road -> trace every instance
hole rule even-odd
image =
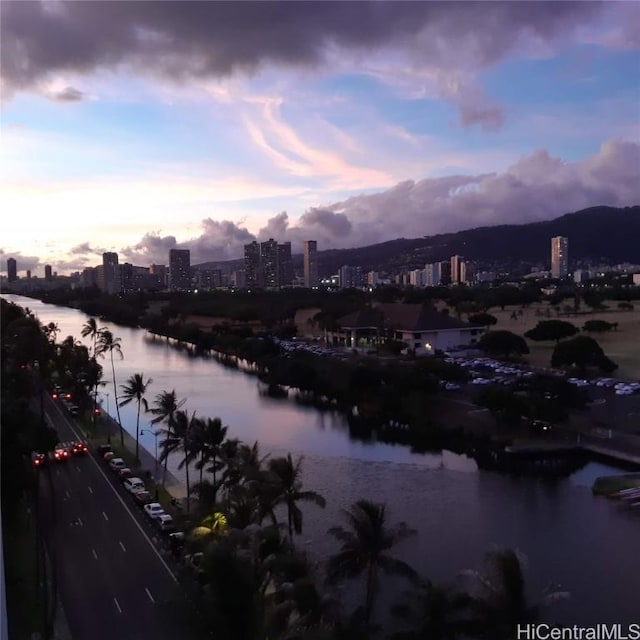
[[[71,457],[67,462],[49,462],[39,473],[40,510],[48,540],[49,550],[56,568],[58,589],[73,640],[144,640],[171,640],[186,637],[183,595],[171,570],[152,541],[152,536],[157,535],[147,518],[129,498],[119,482],[102,463],[90,453]],[[45,414],[58,433],[61,441],[81,440],[66,410],[48,397],[45,401]]]

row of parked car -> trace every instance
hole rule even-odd
[[[131,496],[134,502],[142,507],[145,514],[161,532],[170,533],[175,530],[174,522],[172,516],[166,513],[161,504],[154,501],[143,480],[135,476],[124,460],[114,453],[110,445],[99,445],[96,452],[99,458],[103,460],[109,469],[122,483],[124,488]]]

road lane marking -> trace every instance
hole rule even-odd
[[[76,464],[75,466],[76,470],[79,472],[81,472],[81,470]]]
[[[79,526],[83,526],[83,523],[80,517],[78,517],[77,520],[77,522]]]
[[[103,511],[102,513],[104,518],[105,518],[106,521],[110,520],[109,519],[106,513]]]
[[[146,590],[147,595],[152,603],[155,603],[155,601],[149,589],[145,587],[145,592]]]
[[[92,490],[91,486],[88,486],[88,491],[92,494],[93,494],[93,490]]]
[[[98,559],[97,553],[96,553],[95,549],[92,549],[92,553],[94,557],[94,559]]]
[[[126,552],[126,549],[123,543],[121,542],[123,541],[119,541],[119,544],[124,552]]]
[[[113,599],[116,607],[119,613],[122,613],[122,610],[119,604],[117,599],[114,597]]]
[[[66,499],[69,499],[70,497],[70,493],[67,489],[65,492]]]
[[[153,544],[122,498],[111,483],[106,475],[94,457],[90,457],[91,461],[96,467],[102,476],[133,522],[147,541],[150,547],[175,583],[178,584],[178,580],[158,550]],[[78,438],[80,437],[73,426],[67,423],[69,427]]]

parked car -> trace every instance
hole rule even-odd
[[[152,503],[153,499],[149,491],[145,490],[141,490],[132,493],[133,498],[136,503],[143,506]]]
[[[132,478],[134,474],[133,475],[133,471],[129,468],[127,467],[117,470],[116,472],[116,476],[122,481],[126,480],[128,478]]]
[[[123,485],[126,490],[130,492],[134,492],[137,489],[145,490],[145,486],[143,480],[137,477],[126,478],[123,482]]]
[[[71,450],[73,455],[86,454],[88,451],[88,447],[83,442],[77,441],[72,444],[72,448]]]
[[[102,456],[104,461],[108,463],[109,462],[116,457],[115,453],[112,451],[107,451]]]
[[[110,444],[101,444],[96,447],[95,451],[97,455],[102,459],[107,452],[112,452],[112,448]]]
[[[114,457],[110,459],[108,463],[111,470],[116,471],[127,467],[125,466],[127,466],[125,462],[122,458],[116,458]]]
[[[185,542],[185,535],[183,531],[175,531],[177,532],[170,533],[168,537],[169,539],[169,544],[172,555],[177,559],[184,548]]]
[[[156,502],[152,502],[144,505],[145,512],[150,518],[154,519],[159,516],[165,514],[164,509],[161,504]]]
[[[155,518],[155,523],[158,528],[163,532],[172,532],[175,528],[173,519],[171,515],[164,513]]]

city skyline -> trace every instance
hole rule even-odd
[[[15,257],[22,271],[43,272],[45,263],[61,275],[99,263],[103,253],[117,252],[124,263],[163,264],[171,249],[190,249],[193,264],[243,257],[243,245],[273,237],[301,252],[304,239],[316,238],[323,249],[361,246],[400,237],[417,237],[483,225],[548,219],[591,205],[627,206],[640,202],[637,170],[640,159],[638,40],[632,29],[640,18],[640,5],[627,3],[515,3],[415,3],[180,3],[2,3],[2,173],[0,207],[11,214],[4,224],[0,260],[4,274],[8,257]]]

